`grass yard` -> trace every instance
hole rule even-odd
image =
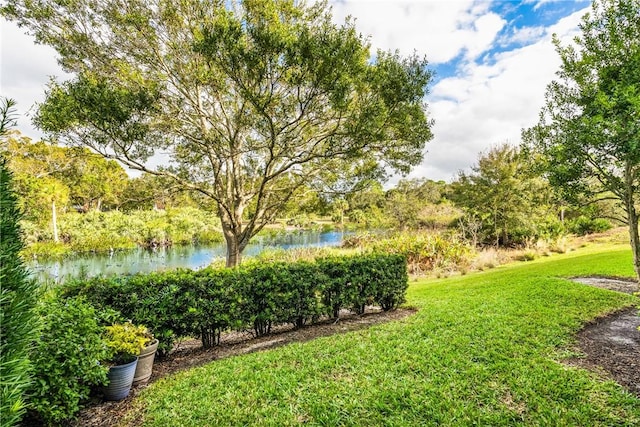
[[[630,249],[622,245],[585,248],[571,253],[454,278],[412,282],[407,303],[418,308],[418,313],[401,321],[375,326],[369,329],[222,360],[155,382],[140,395],[126,420],[137,425],[152,426],[314,425],[325,426],[401,426],[456,425],[511,426],[517,424],[536,426],[640,426],[640,401],[613,382],[604,380],[585,370],[562,365],[563,358],[576,355],[572,352],[573,335],[587,320],[638,302],[637,298],[570,282],[559,277],[595,274],[632,277]]]

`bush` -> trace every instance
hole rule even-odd
[[[36,334],[38,325],[35,307],[38,295],[36,282],[30,279],[19,254],[23,246],[21,238],[21,230],[18,224],[21,214],[17,207],[17,200],[13,192],[11,181],[12,177],[6,167],[4,159],[0,157],[0,383],[0,419],[3,425],[9,426],[17,424],[24,413],[24,393],[31,381],[30,372],[29,349]]]
[[[215,269],[210,268],[191,274],[191,282],[184,281],[176,297],[175,303],[177,307],[181,307],[183,311],[181,333],[200,337],[204,348],[209,348],[219,344],[221,332],[231,328],[239,328],[241,324],[239,312],[241,303],[237,290],[237,271],[230,269]]]
[[[159,356],[164,356],[172,347],[177,335],[184,335],[192,330],[183,324],[185,313],[179,309],[176,303],[178,291],[194,281],[192,276],[194,272],[187,270],[176,270],[176,271],[107,278],[99,277],[88,279],[74,279],[67,282],[62,288],[62,295],[66,297],[82,296],[99,310],[111,309],[120,313],[121,318],[130,320],[136,323],[145,324],[159,341],[158,352]]]
[[[374,295],[374,302],[378,304],[385,311],[393,310],[406,301],[406,292],[408,288],[408,281],[407,262],[405,257],[399,255],[395,256],[379,256],[375,258],[376,265],[371,274],[370,280],[377,285]]]
[[[251,327],[257,337],[269,333],[273,325],[290,323],[297,327],[316,321],[323,313],[337,318],[341,309],[346,308],[360,314],[364,312],[365,306],[376,303],[386,310],[394,309],[403,301],[407,286],[406,259],[400,255],[382,255],[371,254],[348,257],[333,257],[292,263],[272,262],[250,263],[233,270],[208,268],[197,271],[184,270],[108,279],[98,278],[71,281],[62,286],[65,296],[82,295],[102,310],[109,308],[118,311],[133,322],[147,325],[159,340],[163,355],[170,350],[176,337],[199,336],[205,348],[219,344],[221,332],[231,329],[240,330]]]
[[[103,212],[95,211],[84,213],[70,212],[59,217],[60,236],[64,244],[53,245],[51,233],[44,233],[41,226],[25,221],[29,234],[29,254],[56,256],[64,255],[69,252],[108,252],[112,250],[122,250],[131,249],[137,246],[148,247],[177,244],[189,244],[223,242],[223,237],[219,227],[219,221],[213,213],[189,207],[171,209],[164,211],[133,211],[129,213],[118,211]]]
[[[286,270],[286,264],[278,263],[270,263],[268,264],[255,264],[243,267],[238,272],[239,291],[242,301],[240,309],[240,318],[243,323],[252,327],[256,336],[261,336],[269,333],[273,324],[281,322],[283,317],[282,312],[286,299],[283,292],[289,277]]]
[[[569,221],[568,220],[567,227],[569,232],[581,236],[583,236],[588,234],[599,233],[606,231],[612,228],[611,223],[605,219],[598,218],[594,219],[589,218],[585,216],[581,216],[577,218]]]
[[[110,353],[101,337],[103,329],[99,324],[100,314],[90,305],[80,298],[70,298],[62,299],[50,296],[42,301],[38,308],[43,328],[31,355],[35,379],[29,390],[29,410],[32,415],[48,425],[59,425],[74,417],[89,396],[92,387],[107,384],[107,367],[100,363],[109,358]]]
[[[115,365],[122,365],[130,362],[138,356],[145,346],[150,340],[150,335],[146,327],[142,325],[135,325],[129,321],[122,323],[116,323],[105,328],[104,338],[106,346],[110,350],[111,354],[109,358]]]
[[[320,300],[320,294],[318,285],[324,282],[326,278],[323,273],[316,264],[306,261],[295,262],[297,263],[286,264],[286,269],[288,281],[284,282],[283,290],[284,294],[284,302],[281,320],[292,325],[297,328],[304,326],[305,324],[315,322],[319,318],[323,311]]]
[[[327,278],[321,289],[323,302],[327,315],[337,318],[341,309],[349,309],[358,314],[363,314],[366,305],[379,304],[385,311],[397,308],[405,299],[404,295],[408,286],[407,265],[405,256],[399,255],[388,255],[371,254],[351,257],[335,257],[319,260],[319,269]]]
[[[454,236],[448,236],[439,234],[414,232],[398,234],[392,237],[372,242],[370,246],[374,252],[389,254],[397,254],[406,257],[410,274],[417,274],[431,270],[464,268],[470,264],[473,251],[468,245]]]

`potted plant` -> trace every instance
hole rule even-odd
[[[147,332],[145,326],[138,326],[126,321],[126,323],[118,323],[106,327],[104,336],[105,342],[112,355],[109,362],[110,367],[108,373],[109,384],[103,390],[105,400],[121,400],[127,397],[131,388],[138,360],[138,356],[148,340],[146,336]]]
[[[143,348],[138,356],[138,361],[133,381],[133,385],[145,383],[148,381],[151,375],[155,356],[159,342],[147,328],[145,328],[144,336],[146,341]]]

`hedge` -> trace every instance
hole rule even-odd
[[[406,259],[402,255],[367,254],[358,256],[324,258],[311,262],[303,261],[292,263],[248,263],[236,269],[221,269],[207,268],[197,271],[185,270],[112,278],[96,278],[72,281],[64,285],[63,295],[67,297],[81,295],[99,309],[115,309],[126,318],[149,327],[160,341],[160,355],[167,354],[178,337],[199,336],[205,348],[219,344],[221,332],[229,330],[252,330],[256,337],[269,333],[274,325],[291,324],[298,327],[315,322],[323,315],[337,318],[343,309],[362,315],[366,305],[377,305],[384,310],[396,309],[404,300],[408,282]]]

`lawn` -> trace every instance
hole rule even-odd
[[[570,282],[559,277],[594,274],[632,277],[630,251],[623,246],[608,245],[581,249],[577,252],[501,267],[493,270],[446,279],[411,282],[407,303],[420,309],[414,316],[369,329],[222,360],[155,382],[139,396],[128,419],[145,426],[266,425],[379,426],[478,425],[482,426],[543,425],[590,426],[640,426],[640,401],[614,383],[585,370],[564,365],[562,359],[576,355],[572,349],[573,335],[587,320],[638,302],[637,298]]]

